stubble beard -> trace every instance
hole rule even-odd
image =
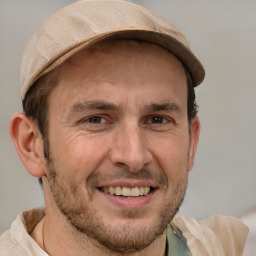
[[[93,201],[93,195],[89,195],[86,204],[84,198],[79,197],[79,193],[78,188],[85,185],[77,184],[74,179],[61,177],[61,170],[57,170],[55,162],[50,156],[49,151],[48,152],[48,173],[47,177],[49,186],[53,196],[55,203],[60,211],[65,216],[73,231],[73,235],[81,238],[81,235],[92,242],[96,246],[105,248],[107,251],[118,254],[123,253],[127,254],[142,251],[148,247],[159,237],[163,234],[167,226],[171,221],[177,212],[184,199],[187,183],[187,177],[175,185],[174,191],[172,196],[168,201],[164,200],[163,201],[160,213],[157,220],[150,226],[135,228],[132,222],[142,216],[139,210],[123,210],[120,214],[125,220],[125,224],[121,226],[120,225],[114,226],[109,223],[105,223],[98,212],[94,209],[87,207]],[[166,187],[168,187],[167,177],[161,172],[159,179],[166,183]],[[145,173],[141,176],[150,175],[150,171],[143,169],[140,173]],[[127,170],[120,170],[121,173],[125,173],[128,177]],[[90,179],[95,181],[95,177]],[[100,179],[100,175],[96,179]]]

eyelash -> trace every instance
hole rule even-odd
[[[159,115],[152,115],[154,116],[149,116],[144,119],[144,123],[146,124],[155,125],[161,126],[159,125],[166,125],[174,122],[171,118]],[[81,123],[86,123],[94,125],[97,125],[108,124],[112,122],[108,119],[99,115],[94,115],[81,120]]]
[[[104,120],[103,124],[104,123],[109,123],[109,121],[105,118],[101,116],[97,115],[93,116],[91,116],[86,118],[81,121],[83,123],[89,123],[97,125],[98,124],[102,124],[102,123],[101,121]],[[96,122],[99,121],[100,118],[100,121],[101,122]],[[95,121],[95,122],[91,122],[91,121]]]
[[[163,116],[157,115],[153,116],[151,116],[146,119],[151,121],[150,122],[146,121],[145,123],[155,124],[160,125],[165,124],[170,122],[170,119]],[[157,122],[154,122],[155,120]],[[154,121],[153,120],[154,118]]]

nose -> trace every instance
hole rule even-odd
[[[115,133],[113,140],[113,144],[111,148],[110,157],[111,161],[114,165],[123,166],[127,167],[132,172],[136,173],[137,172],[150,163],[152,159],[152,155],[148,149],[145,144],[145,140],[143,136],[143,132],[140,128],[138,124],[131,124],[129,125],[124,125],[118,129]]]

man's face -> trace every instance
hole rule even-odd
[[[121,43],[107,50],[76,56],[62,68],[60,82],[49,96],[49,119],[48,136],[50,153],[46,171],[51,192],[46,195],[48,204],[55,204],[76,230],[94,239],[114,251],[128,251],[143,249],[164,233],[167,225],[171,220],[182,202],[186,189],[188,174],[193,162],[191,139],[194,134],[189,135],[187,116],[187,93],[185,72],[180,62],[171,54],[159,47],[150,43]]]

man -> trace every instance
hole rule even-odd
[[[215,216],[205,221],[200,222],[188,217],[174,217],[184,197],[188,178],[188,173],[192,168],[199,136],[200,126],[195,102],[194,87],[200,84],[204,78],[204,69],[190,49],[185,37],[180,31],[162,17],[144,8],[127,2],[116,0],[86,0],[68,6],[49,17],[38,29],[31,39],[24,53],[21,69],[22,96],[24,113],[15,114],[11,121],[10,132],[20,158],[31,175],[39,178],[44,190],[46,209],[34,209],[20,214],[12,225],[11,230],[4,233],[0,239],[0,252],[4,255],[162,255],[242,255],[248,229],[238,220],[231,217]]]

